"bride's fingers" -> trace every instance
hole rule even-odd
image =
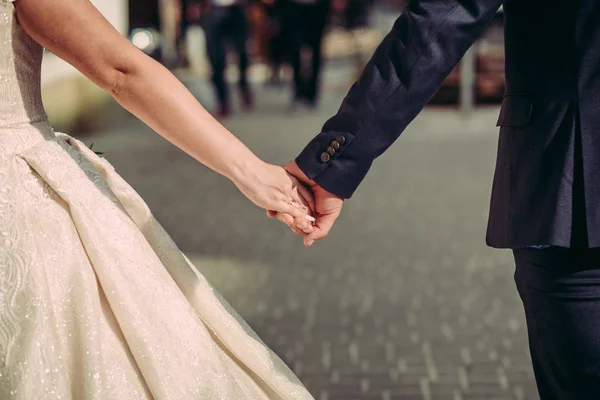
[[[283,213],[277,213],[276,216],[277,219],[281,222],[291,227],[292,227],[295,220],[291,215]]]
[[[286,223],[292,228],[298,229],[302,231],[306,234],[311,233],[313,229],[313,224],[312,224],[315,220],[309,213],[310,211],[305,206],[301,206],[297,205],[297,207],[302,207],[304,213],[299,217],[294,216],[290,219],[286,217]],[[289,214],[288,217],[292,217]]]
[[[305,221],[301,222],[295,222],[293,226],[296,229],[301,230],[304,234],[308,234],[312,233],[314,228],[313,227],[311,223],[308,223]]]
[[[294,222],[295,220],[291,215],[282,213],[276,213],[276,218],[281,222],[287,225],[292,231],[298,235],[302,235],[303,236],[311,232],[306,232],[294,226]]]
[[[294,218],[292,215],[278,212],[273,210],[267,210],[266,212],[268,217],[277,219],[281,222],[285,224],[293,231],[297,234],[302,235],[308,234],[312,232],[312,225],[311,220],[307,219],[306,214],[303,218],[299,219]]]
[[[293,218],[298,219],[302,218],[307,220],[308,212],[308,207],[304,206],[299,198],[292,198],[286,202],[284,201],[280,203],[280,207],[278,207],[280,213],[290,214]]]
[[[282,205],[283,211],[277,212],[277,217],[280,221],[285,223],[293,230],[299,230],[306,234],[312,233],[313,228],[311,222],[315,219],[310,216],[308,207],[299,202],[301,200],[296,200],[294,199],[285,204],[285,206]]]
[[[299,195],[302,199],[303,200],[305,205],[309,207],[310,213],[314,216],[316,210],[313,192],[308,188],[299,182],[296,188]]]
[[[292,226],[290,229],[296,234],[299,236],[301,236],[305,237],[307,234],[301,230],[298,229]]]
[[[284,213],[277,213],[276,218],[281,222],[289,226],[294,232],[298,233],[307,234],[312,233],[312,224],[306,218],[306,216],[300,219],[292,217],[291,215]]]
[[[316,211],[314,197],[312,191],[308,188],[300,183],[295,187],[297,194],[301,199],[303,201],[303,205],[308,208],[306,217],[300,218],[295,218],[294,225],[295,227],[300,229],[306,234],[313,232],[313,224],[315,221]]]
[[[307,214],[300,218],[294,218],[293,225],[295,228],[300,229],[307,234],[312,232],[313,228],[313,224],[315,220],[315,218],[310,215],[310,210]]]

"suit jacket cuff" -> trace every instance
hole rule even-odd
[[[328,131],[322,133],[313,139],[297,157],[296,162],[299,167],[308,177],[326,190],[340,197],[347,199],[351,197],[366,175],[372,163],[369,159],[352,157],[346,150],[350,147],[356,136],[355,133]],[[341,144],[333,155],[329,155],[329,160],[324,161],[323,156],[334,141]],[[345,153],[344,157],[340,157]]]

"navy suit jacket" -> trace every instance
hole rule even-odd
[[[600,0],[585,0],[569,3],[540,0],[412,0],[378,48],[359,79],[349,91],[336,115],[326,122],[321,132],[306,147],[296,160],[300,168],[326,190],[345,198],[351,197],[377,157],[389,147],[423,108],[467,50],[481,34],[503,3],[505,22],[506,91],[498,121],[499,143],[487,235],[488,244],[495,247],[520,247],[534,245],[579,246],[600,247],[600,86]]]

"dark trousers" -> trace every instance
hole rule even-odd
[[[288,40],[286,36],[286,32],[283,28],[283,7],[280,1],[275,3],[276,4],[265,6],[267,18],[267,37],[268,55],[269,63],[272,68],[279,68],[284,63],[288,46]]]
[[[294,75],[295,95],[296,100],[304,100],[312,103],[316,102],[318,95],[319,80],[322,61],[322,40],[329,14],[329,1],[320,1],[315,4],[300,4],[289,1],[284,6],[284,24],[290,47],[290,57]],[[307,49],[311,56],[311,63],[305,69],[301,57],[303,49]]]
[[[212,68],[212,80],[216,91],[219,104],[223,107],[229,107],[229,95],[225,77],[228,44],[232,44],[234,49],[238,56],[240,76],[239,81],[240,88],[243,93],[248,93],[249,90],[247,78],[248,60],[248,55],[246,47],[247,39],[247,23],[244,8],[239,6],[232,6],[230,7],[212,7],[206,20],[205,25],[208,55]]]
[[[530,248],[514,249],[514,255],[516,266],[515,281],[525,309],[531,355],[538,388],[542,400],[600,400],[600,249],[572,249],[552,247],[538,250]]]

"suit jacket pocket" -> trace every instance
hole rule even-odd
[[[529,96],[523,95],[506,95],[503,99],[501,110],[496,126],[507,127],[523,127],[529,124],[532,115],[533,105]]]

